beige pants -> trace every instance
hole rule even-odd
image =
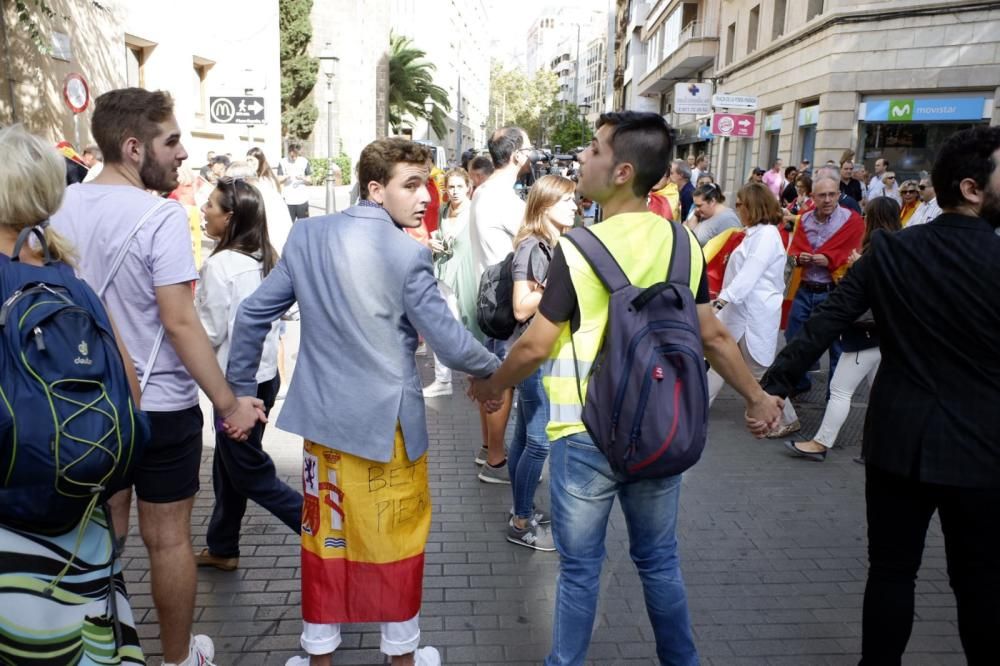
[[[749,352],[746,343],[745,338],[741,338],[738,345],[744,360],[754,379],[759,381],[768,368],[757,363]],[[721,376],[713,370],[709,370],[707,376],[708,380],[709,400],[711,406],[725,383]],[[786,425],[793,422],[798,418],[791,401],[786,399],[784,405],[782,425]]]

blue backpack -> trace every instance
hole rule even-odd
[[[672,476],[687,470],[699,460],[707,438],[708,400],[706,369],[697,311],[690,285],[691,251],[689,233],[677,222],[671,222],[674,240],[666,280],[644,288],[633,286],[617,261],[595,234],[586,228],[573,229],[564,237],[580,251],[610,294],[607,325],[602,345],[590,374],[586,397],[580,395],[584,425],[597,447],[602,451],[614,471],[627,481]],[[577,375],[578,393],[582,383]]]
[[[0,418],[0,523],[10,527],[51,534],[64,533],[88,519],[96,506],[118,490],[131,486],[131,475],[149,437],[149,422],[132,401],[126,374],[107,313],[96,293],[73,273],[69,265],[51,260],[41,226],[22,230],[10,259],[0,254]],[[45,266],[28,265],[18,260],[19,252],[32,233],[40,240]]]

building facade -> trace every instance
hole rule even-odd
[[[80,150],[93,141],[89,130],[94,98],[109,90],[132,85],[171,92],[183,142],[190,156],[188,166],[201,167],[209,150],[241,156],[252,146],[260,147],[274,160],[281,150],[278,0],[247,0],[242,10],[234,13],[220,4],[178,0],[169,12],[142,0],[122,0],[101,3],[49,0],[54,18],[37,17],[48,53],[38,50],[13,12],[13,3],[3,3],[5,24],[2,68],[4,81],[0,95],[0,123],[22,122],[28,130],[54,141],[68,140]],[[210,97],[249,95],[263,98],[264,121],[253,126],[213,123],[210,108]],[[70,73],[83,76],[92,101],[83,113],[71,113],[63,98],[64,83]]]
[[[656,99],[661,113],[671,114],[673,84],[684,81],[702,81],[714,85],[715,92],[757,97],[758,108],[740,112],[755,115],[756,129],[753,138],[711,139],[714,172],[731,187],[744,181],[752,167],[769,167],[777,158],[790,165],[806,159],[815,165],[838,160],[849,149],[872,170],[875,159],[886,158],[902,180],[930,169],[938,147],[952,132],[976,124],[1000,123],[1000,11],[993,2],[958,2],[946,0],[897,0],[889,4],[863,0],[700,0],[696,3],[661,0],[649,10],[642,32],[649,70],[639,84],[640,94]],[[680,153],[699,152],[710,144],[697,142],[692,132],[709,123],[709,116],[688,116],[666,115],[679,130]]]

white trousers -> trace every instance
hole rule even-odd
[[[389,656],[405,655],[416,651],[420,644],[419,613],[408,621],[381,623],[381,652]],[[315,624],[304,621],[300,644],[308,655],[324,655],[333,653],[341,643],[341,632],[339,624]]]
[[[746,344],[745,338],[741,338],[738,345],[745,362],[753,377],[759,381],[768,368],[759,364],[751,355]],[[707,374],[708,381],[709,401],[710,407],[726,382],[715,370],[709,370]],[[786,425],[795,421],[798,417],[790,400],[786,399],[784,403],[782,425]]]
[[[455,292],[447,285],[439,279],[437,283],[442,296],[445,300],[455,319],[460,321],[457,298]],[[434,354],[435,372],[435,381],[442,383],[452,383],[452,370],[441,363],[436,353]]]
[[[853,352],[844,352],[840,358],[830,384],[830,396],[821,426],[813,439],[829,449],[833,447],[840,431],[850,412],[852,397],[860,384],[866,377],[871,387],[879,367],[881,356],[879,347]]]

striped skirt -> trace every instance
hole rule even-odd
[[[0,664],[15,664],[19,666],[57,666],[66,665],[101,666],[145,663],[128,600],[119,560],[112,560],[110,533],[103,509],[97,509],[85,527],[78,548],[76,528],[61,536],[47,536],[0,526]],[[120,630],[118,639],[112,611],[112,600],[115,604]],[[55,587],[50,586],[72,559],[71,564]],[[114,586],[113,600],[111,594],[112,578]]]
[[[302,617],[312,624],[326,624],[406,621],[418,614],[421,602],[425,547],[430,527],[431,513],[426,454],[415,462],[408,460],[401,432],[397,426],[393,459],[387,463],[372,461],[337,451],[309,441],[304,444],[302,551]]]

